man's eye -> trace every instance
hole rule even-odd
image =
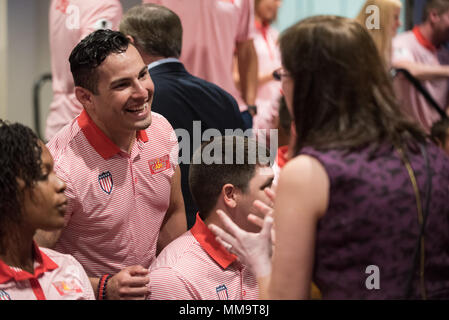
[[[127,87],[127,84],[125,83],[120,83],[121,84],[117,84],[115,87],[114,85],[114,89],[123,89]]]

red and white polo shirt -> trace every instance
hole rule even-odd
[[[126,267],[133,265],[141,265],[148,269],[155,256],[159,232],[170,201],[171,179],[177,166],[178,146],[176,134],[167,120],[159,114],[152,113],[152,123],[150,127],[137,133],[131,154],[123,153],[96,125],[84,110],[78,117],[65,127],[48,143],[48,147],[54,158],[56,174],[67,183],[66,193],[69,202],[66,214],[66,225],[56,245],[55,250],[73,255],[84,267],[88,275],[98,277],[106,273],[113,274]]]
[[[444,45],[437,49],[422,33],[417,25],[412,31],[405,32],[396,36],[393,41],[393,64],[399,62],[409,62],[438,67],[438,66],[449,65],[449,51]],[[430,105],[422,94],[416,90],[414,86],[407,80],[401,77],[396,80],[395,86],[396,94],[399,102],[405,114],[418,122],[427,133],[429,133],[433,124],[441,118],[438,112]],[[420,82],[443,110],[447,110],[449,103],[449,83],[448,79],[443,77]]]
[[[258,300],[258,287],[256,279],[248,268],[237,261],[235,255],[231,254],[220,244],[216,240],[214,235],[197,214],[195,225],[187,232],[169,244],[160,254],[151,267],[150,272],[149,294],[148,299],[155,300]]]
[[[189,72],[198,77],[218,85],[233,96],[237,101],[241,112],[246,111],[247,107],[233,79],[232,71],[234,52],[237,43],[241,43],[253,39],[255,31],[254,20],[254,0],[191,0],[187,1],[173,0],[143,0],[143,3],[155,3],[166,7],[175,12],[180,18],[183,28],[183,39],[180,60]]]
[[[59,253],[49,249],[40,248],[34,243],[34,254],[35,258],[34,269],[34,275],[19,268],[8,266],[0,259],[0,300],[94,300],[95,298],[90,282],[82,266],[72,256]]]

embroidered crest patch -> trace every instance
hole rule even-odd
[[[4,290],[0,290],[0,301],[3,300],[11,300],[11,298],[9,294],[5,291]]]
[[[167,155],[162,157],[150,160],[149,163],[150,171],[153,175],[164,171],[170,168],[171,166],[170,167],[169,155]]]
[[[99,175],[98,179],[101,189],[108,194],[111,194],[113,187],[113,182],[111,173],[108,171]]]
[[[219,300],[229,300],[229,298],[227,288],[225,285],[221,285],[217,287],[216,290]]]
[[[83,292],[80,286],[77,285],[74,280],[73,280],[69,282],[65,281],[60,281],[52,283],[55,288],[61,296],[64,296],[73,293],[81,293]]]

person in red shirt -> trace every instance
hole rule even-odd
[[[122,16],[122,6],[119,0],[52,0],[49,9],[49,36],[51,59],[52,79],[53,99],[50,106],[46,124],[45,135],[48,142],[55,134],[72,120],[82,111],[83,107],[76,98],[74,93],[75,87],[70,71],[70,67],[68,59],[71,52],[78,42],[92,32],[99,29],[106,29],[117,30]]]
[[[154,88],[148,69],[137,50],[122,33],[109,30],[97,30],[81,41],[72,52],[69,59],[74,80],[76,96],[84,108],[80,115],[53,137],[47,145],[55,159],[55,172],[67,183],[68,208],[65,215],[65,228],[59,233],[38,233],[38,240],[46,246],[61,252],[72,254],[83,266],[91,279],[92,286],[100,299],[143,299],[147,293],[148,268],[160,250],[175,238],[187,230],[185,212],[180,183],[180,170],[178,164],[178,142],[174,130],[164,117],[151,111]]]
[[[32,239],[37,229],[41,229],[50,231],[62,228],[64,224],[64,215],[67,205],[67,199],[64,193],[66,186],[56,175],[53,169],[53,159],[48,149],[36,136],[32,130],[20,124],[9,124],[0,120],[0,162],[2,166],[0,173],[0,300],[90,299],[94,299],[93,291],[88,278],[82,266],[71,256],[62,254],[49,249],[39,248]]]
[[[249,221],[250,213],[255,213],[252,206],[255,201],[264,206],[271,204],[270,195],[264,190],[272,185],[273,172],[268,164],[264,165],[262,159],[256,155],[263,154],[264,148],[258,145],[255,140],[239,136],[215,137],[195,152],[189,173],[189,182],[192,194],[199,208],[195,225],[188,231],[168,245],[160,254],[150,270],[150,294],[148,298],[152,300],[253,300],[258,298],[257,281],[246,265],[237,260],[237,257],[229,252],[228,248],[220,244],[207,226],[212,223],[220,224],[216,210],[220,210],[229,214],[234,222],[245,230],[254,232],[260,229]],[[207,159],[208,151],[215,151],[211,159]]]
[[[231,94],[238,102],[246,127],[252,129],[253,121],[253,116],[258,112],[255,104],[257,91],[258,60],[253,40],[254,34],[254,0],[191,0],[187,1],[171,0],[143,0],[143,3],[152,3],[165,6],[173,11],[180,17],[184,31],[183,36],[182,52],[180,60],[191,74],[215,84]],[[240,78],[240,90],[235,86],[232,70],[234,53],[238,61],[238,71]]]

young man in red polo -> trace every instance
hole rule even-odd
[[[178,143],[174,130],[165,118],[150,111],[154,89],[147,67],[136,49],[123,34],[109,30],[98,30],[85,38],[73,50],[69,59],[74,80],[76,96],[84,108],[80,115],[55,135],[47,145],[55,160],[55,173],[68,185],[65,193],[69,201],[65,217],[65,226],[61,232],[49,233],[40,232],[37,236],[39,244],[74,256],[83,266],[90,278],[98,299],[143,299],[147,293],[148,269],[159,251],[175,238],[187,230],[184,206],[180,185],[180,170],[178,164]]]
[[[264,189],[271,187],[274,175],[268,163],[264,164],[260,155],[266,151],[253,140],[239,136],[229,136],[227,137],[217,137],[195,152],[190,168],[189,179],[192,195],[200,210],[193,228],[168,245],[160,254],[150,270],[150,300],[252,300],[258,298],[258,289],[256,280],[249,268],[237,260],[236,256],[214,239],[215,235],[207,228],[210,223],[221,225],[217,210],[225,211],[242,229],[255,232],[260,228],[248,220],[249,213],[256,214],[253,205],[256,200],[261,201],[268,206],[271,202]],[[213,159],[205,159],[209,155],[207,151],[213,150]]]

